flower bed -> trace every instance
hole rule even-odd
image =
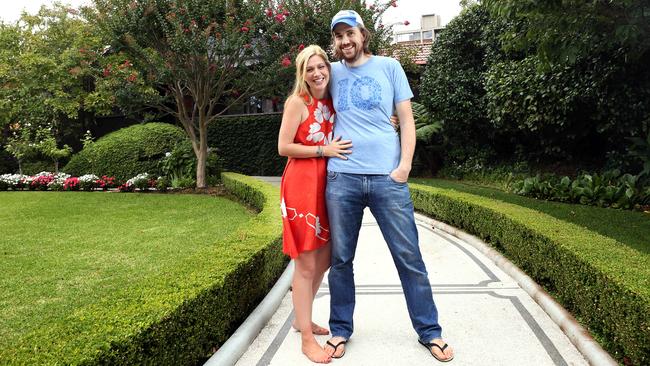
[[[157,189],[161,191],[165,191],[167,187],[167,181],[144,172],[124,182],[118,180],[112,176],[102,176],[101,178],[93,174],[88,174],[77,177],[64,173],[41,172],[33,176],[14,174],[8,174],[0,175],[0,191],[15,190],[68,191],[74,191],[117,190],[121,192],[147,191],[153,189]]]

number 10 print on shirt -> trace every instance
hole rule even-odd
[[[346,111],[350,109],[350,102],[356,108],[368,111],[378,107],[381,101],[381,94],[382,90],[380,84],[374,79],[365,75],[351,83],[349,79],[343,79],[338,81],[339,93],[337,111]]]

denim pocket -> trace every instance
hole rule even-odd
[[[335,181],[337,178],[339,174],[339,172],[331,171],[328,170],[327,173],[327,177],[328,181]]]
[[[388,174],[387,177],[387,179],[391,182],[395,184],[401,185],[405,185],[408,183],[406,182],[399,182],[392,178],[390,174]]]

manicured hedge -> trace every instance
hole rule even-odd
[[[120,180],[125,180],[142,173],[149,173],[157,176],[162,173],[158,163],[164,156],[166,152],[171,152],[175,145],[187,138],[183,130],[176,126],[165,123],[149,123],[130,126],[108,134],[73,156],[69,163],[63,168],[64,172],[76,176],[89,174],[113,176]]]
[[[598,335],[605,349],[621,361],[626,357],[635,365],[649,364],[650,359],[650,258],[614,240],[573,224],[562,221],[531,209],[467,193],[416,184],[410,184],[413,201],[417,209],[437,219],[476,235],[497,248],[554,296],[592,332]]]
[[[162,281],[168,284],[168,291],[143,291],[129,294],[134,298],[127,300],[146,314],[142,319],[124,319],[119,316],[124,304],[107,299],[70,314],[71,325],[46,330],[54,346],[48,348],[50,355],[39,355],[40,359],[56,360],[58,364],[108,365],[195,365],[203,363],[210,356],[213,349],[224,343],[267,293],[284,269],[288,261],[281,251],[281,220],[279,208],[279,189],[270,185],[242,175],[225,173],[222,178],[225,186],[234,196],[251,206],[259,212],[255,217],[206,250],[201,250],[184,260],[185,265],[169,266],[167,270],[158,274]],[[100,334],[96,339],[104,340],[93,346],[94,353],[82,352],[70,353],[69,346],[64,341],[71,331],[91,331]],[[93,317],[97,325],[90,330],[74,328],[75,317]],[[126,335],[116,329],[126,327],[135,330]],[[27,360],[16,360],[21,364],[32,364]],[[37,343],[33,350],[40,352]],[[194,263],[196,269],[188,271]],[[134,299],[143,298],[140,303]]]
[[[224,161],[223,169],[249,175],[266,175],[277,176],[282,174],[286,162],[286,158],[278,155],[277,142],[282,115],[278,113],[267,114],[224,116],[208,127],[208,145],[217,149],[217,153]]]
[[[224,172],[222,179],[227,189],[240,199],[260,211],[253,221],[235,232],[214,248],[215,265],[210,273],[196,273],[196,278],[186,280],[193,286],[178,295],[186,298],[179,307],[156,323],[133,337],[103,350],[90,364],[111,364],[194,365],[205,360],[213,347],[224,343],[236,328],[248,315],[265,295],[284,269],[288,261],[281,251],[281,220],[278,208],[279,190],[267,184],[246,176]]]

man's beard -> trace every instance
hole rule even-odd
[[[353,55],[347,58],[345,52],[342,51],[344,50],[340,50],[341,58],[347,63],[352,63],[356,61],[362,56],[363,52],[361,45],[356,44],[354,50],[355,51]]]

